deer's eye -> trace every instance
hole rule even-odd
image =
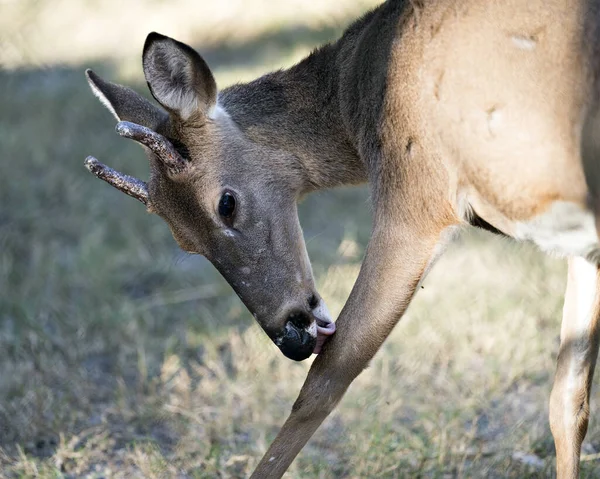
[[[218,212],[222,219],[227,223],[231,223],[235,212],[236,206],[236,200],[234,195],[230,192],[226,191],[222,196],[220,200],[218,208]]]

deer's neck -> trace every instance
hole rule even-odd
[[[357,184],[367,181],[366,169],[349,135],[340,111],[338,55],[339,48],[335,45],[327,45],[313,53],[307,58],[289,70],[274,72],[247,84],[235,85],[221,92],[219,102],[246,136],[252,141],[286,153],[292,169],[302,176],[303,189],[307,191],[349,184]]]

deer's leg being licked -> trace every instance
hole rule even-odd
[[[409,244],[389,238],[374,238],[370,242],[360,275],[349,300],[340,316],[336,334],[331,338],[313,364],[289,417],[254,473],[252,478],[270,478],[281,477],[304,445],[335,407],[351,383],[366,367],[407,307],[435,249],[436,241],[430,237],[417,238]],[[413,258],[407,257],[412,252]]]
[[[550,423],[556,446],[557,466],[557,474],[560,479],[575,478],[579,476],[580,449],[587,430],[589,414],[589,397],[598,350],[599,341],[600,299],[600,274],[597,266],[579,257],[569,259],[568,280],[564,306],[561,333],[561,341],[554,385],[550,401]]]
[[[251,478],[276,478],[282,476],[301,449],[338,403],[353,380],[363,371],[406,310],[418,286],[429,268],[443,250],[443,246],[448,243],[448,232],[456,229],[456,221],[437,221],[424,215],[419,223],[407,217],[416,213],[392,207],[383,212],[375,211],[374,230],[366,252],[359,276],[348,300],[337,322],[337,332],[331,338],[313,364],[306,380],[287,420],[255,471]],[[377,201],[377,205],[385,204],[389,206],[391,202]],[[433,201],[431,196],[426,201]]]

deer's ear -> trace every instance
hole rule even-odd
[[[153,32],[149,34],[144,45],[143,58],[143,67],[145,76],[153,96],[165,109],[184,120],[188,119],[195,114],[208,115],[216,103],[217,95],[217,87],[213,76],[207,64],[197,52],[189,46],[168,37]]]
[[[89,84],[94,94],[98,97],[102,104],[108,108],[118,121],[126,121],[135,123],[149,128],[155,130],[163,122],[168,118],[167,113],[151,103],[143,97],[131,89],[124,86],[105,81],[91,70],[87,69],[86,76]]]

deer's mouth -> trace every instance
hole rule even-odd
[[[320,354],[322,347],[328,339],[331,336],[335,333],[336,329],[335,323],[330,319],[326,320],[326,319],[316,318],[317,334],[317,342],[312,354]]]
[[[284,355],[290,359],[297,361],[301,361],[307,359],[312,354],[320,354],[325,343],[336,331],[336,327],[326,306],[321,298],[315,307],[314,305],[311,312],[307,312],[306,310],[294,309],[285,314],[287,320],[284,328],[276,336],[272,336],[272,340],[279,348]]]

